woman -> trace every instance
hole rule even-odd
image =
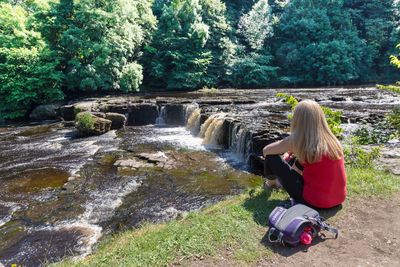
[[[320,106],[315,101],[305,100],[299,103],[295,108],[291,125],[291,136],[266,146],[263,150],[263,154],[265,158],[265,175],[267,178],[266,185],[270,187],[277,183],[274,179],[277,177],[280,184],[296,202],[301,203],[317,208],[330,208],[339,205],[345,200],[346,194],[346,175],[345,171],[343,149],[339,142],[329,128],[324,114]],[[282,159],[280,155],[285,153]]]

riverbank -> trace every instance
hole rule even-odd
[[[195,266],[207,266],[254,265],[258,263],[270,264],[279,262],[281,257],[287,258],[292,254],[301,253],[302,249],[280,249],[265,243],[263,239],[267,229],[267,218],[269,213],[278,203],[287,198],[286,194],[280,191],[264,191],[259,188],[221,202],[196,213],[191,213],[184,218],[164,224],[145,224],[137,230],[130,230],[103,240],[94,254],[80,261],[65,261],[53,266],[168,266],[172,265]],[[378,214],[378,219],[393,214],[394,210],[387,210],[389,206],[393,207],[395,202],[399,198],[398,193],[400,189],[399,177],[385,172],[372,169],[362,169],[348,168],[348,188],[349,196],[342,210],[331,211],[321,213],[326,217],[335,216],[328,220],[341,229],[342,233],[338,240],[324,242],[320,239],[314,247],[323,247],[327,254],[323,255],[324,262],[332,265],[342,258],[330,255],[330,246],[334,251],[338,246],[334,244],[342,244],[341,250],[351,249],[352,243],[343,244],[344,240],[349,241],[350,236],[354,237],[354,233],[364,234],[368,233],[366,237],[377,235],[383,231],[374,219],[372,215],[379,210],[384,210],[386,214]],[[388,232],[382,237],[388,237],[388,245],[395,247],[398,243],[397,236]],[[358,221],[357,214],[361,215],[372,224],[364,223],[361,230],[360,225],[354,224],[354,217]],[[392,264],[395,257],[388,257],[388,265]],[[363,245],[368,245],[374,240],[366,240]],[[354,256],[351,260],[366,260]],[[306,262],[300,261],[296,264],[305,265]],[[390,231],[399,231],[392,227]],[[292,261],[286,259],[287,265]],[[384,227],[389,226],[387,221]],[[357,250],[363,250],[358,246]]]

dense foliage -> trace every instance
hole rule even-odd
[[[398,25],[400,9],[396,0],[244,0],[119,0],[115,1],[97,0],[32,0],[26,1],[0,0],[1,23],[0,28],[1,47],[0,54],[0,83],[1,117],[12,118],[22,116],[35,105],[61,99],[63,94],[75,96],[88,92],[107,92],[111,91],[134,92],[140,90],[191,90],[206,87],[256,88],[274,86],[309,86],[387,82],[399,81],[400,75],[388,60],[390,55],[396,55],[395,44],[399,43]],[[396,56],[391,60],[396,65]]]
[[[35,27],[34,22],[30,18],[28,9],[21,6],[13,6],[7,3],[0,3],[0,41],[1,45],[0,50],[0,118],[14,118],[23,116],[33,104],[47,103],[56,100],[62,99],[63,95],[60,89],[62,74],[55,69],[58,63],[58,59],[54,52],[49,50],[41,35]],[[34,7],[41,8],[33,4],[28,6],[34,9]]]

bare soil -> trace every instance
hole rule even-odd
[[[299,246],[295,248],[287,248],[265,242],[260,240],[268,249],[272,250],[272,256],[264,258],[253,264],[248,264],[235,261],[232,251],[225,249],[218,252],[216,256],[200,259],[193,260],[183,265],[188,266],[296,266],[388,266],[400,266],[400,194],[396,193],[393,197],[385,199],[354,199],[350,200],[345,204],[343,209],[332,215],[328,221],[333,225],[340,229],[340,235],[338,239],[332,239],[329,233],[326,234],[327,238],[319,238],[313,241],[313,245],[308,247],[304,246]]]

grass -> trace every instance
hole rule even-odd
[[[253,263],[263,257],[269,256],[272,252],[261,243],[267,229],[267,218],[272,209],[281,201],[287,198],[286,194],[280,191],[266,191],[258,189],[232,198],[207,208],[199,212],[193,212],[183,219],[159,225],[145,224],[139,229],[129,231],[109,237],[102,242],[94,254],[78,262],[66,261],[56,264],[56,266],[164,266],[206,256],[211,257],[215,256],[217,252],[227,248],[233,252],[233,258],[241,265]],[[388,173],[374,169],[366,169],[348,168],[348,189],[349,197],[388,197],[393,193],[400,190],[399,178]]]

